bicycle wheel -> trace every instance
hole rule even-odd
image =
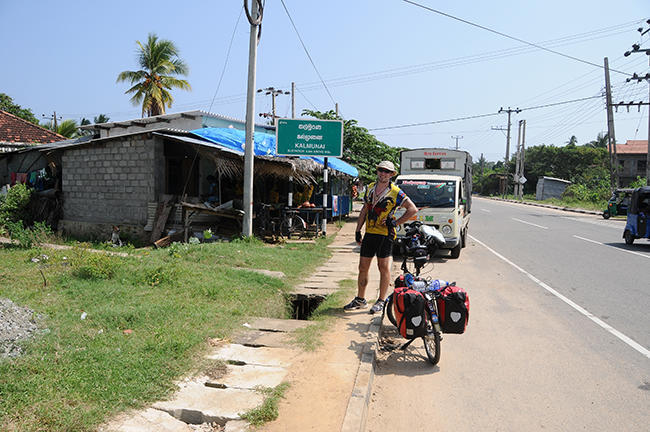
[[[432,365],[436,365],[440,359],[441,336],[439,332],[435,330],[429,314],[427,314],[427,334],[423,338],[425,350],[429,361]]]
[[[301,217],[297,215],[293,215],[290,219],[284,219],[281,226],[281,233],[287,236],[287,238],[292,238],[293,235],[295,239],[296,238],[302,238],[305,234],[307,228],[307,224]],[[291,224],[288,224],[290,220]]]
[[[398,325],[394,316],[393,301],[393,299],[392,294],[387,297],[385,305],[386,311],[386,315],[387,315],[390,322],[396,327],[398,326]]]

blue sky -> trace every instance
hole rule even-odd
[[[272,86],[290,91],[292,81],[297,84],[296,109],[332,110],[336,101],[344,118],[357,120],[388,145],[408,147],[454,147],[452,136],[462,136],[458,144],[477,159],[482,152],[489,161],[503,159],[505,152],[505,133],[491,128],[506,126],[506,114],[468,120],[388,129],[383,128],[496,113],[501,108],[527,108],[600,95],[604,87],[603,69],[530,46],[398,0],[283,0],[331,96],[327,93],[303,49],[280,0],[267,0],[257,61],[257,88]],[[114,121],[139,118],[141,109],[130,104],[126,83],[114,82],[120,71],[136,69],[136,40],[145,40],[150,31],[175,42],[190,70],[191,92],[175,91],[172,112],[200,109],[244,119],[247,78],[249,28],[239,0],[187,1],[20,1],[0,0],[0,91],[11,96],[17,104],[30,109],[39,117],[55,110],[60,117],[78,119],[104,113]],[[486,1],[417,0],[422,5],[598,65],[608,56],[611,68],[626,73],[647,73],[648,57],[638,53],[626,58],[622,55],[634,42],[650,48],[649,33],[641,40],[637,30],[650,16],[648,0]],[[517,120],[527,119],[527,145],[549,144],[564,145],[575,134],[580,145],[594,139],[599,132],[607,130],[604,99],[596,99],[523,111],[513,117],[511,149],[516,141]],[[615,112],[617,141],[648,138],[647,109],[634,110]],[[626,74],[611,72],[615,101],[648,100],[648,84],[625,83]],[[278,96],[277,111],[280,116],[290,116],[290,96]],[[256,113],[270,111],[270,96],[257,95]],[[224,65],[225,73],[215,98]],[[226,57],[232,37],[230,55]]]

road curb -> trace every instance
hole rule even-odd
[[[602,215],[602,212],[599,212],[590,210],[574,208],[557,206],[547,204],[535,203],[528,202],[494,197],[490,197],[478,196],[478,198],[483,198],[493,200],[526,205],[541,207],[559,210],[570,212],[587,214],[598,215]]]
[[[350,397],[341,429],[341,432],[361,432],[365,431],[368,409],[370,401],[375,373],[376,361],[376,355],[378,343],[378,333],[380,325],[376,321],[376,317],[374,317],[368,327],[366,341],[360,359],[360,363],[357,372],[353,389]]]

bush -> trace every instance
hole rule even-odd
[[[641,187],[646,186],[646,178],[645,178],[638,176],[637,177],[629,186],[631,188],[637,188]]]
[[[25,219],[25,212],[31,196],[31,191],[25,184],[17,184],[8,191],[7,195],[0,199],[0,225],[5,225],[9,222],[17,222]]]
[[[77,278],[94,280],[101,279],[110,279],[115,275],[116,264],[111,256],[100,253],[89,252],[83,249],[75,248],[70,263],[72,268],[72,272]]]
[[[31,229],[24,228],[23,221],[20,220],[16,221],[9,221],[5,222],[5,227],[10,238],[18,242],[18,246],[22,248],[30,248],[35,244],[43,243],[52,233],[51,229],[43,222],[36,222]]]

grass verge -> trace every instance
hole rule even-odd
[[[525,195],[523,201],[539,204],[547,204],[562,207],[566,207],[576,209],[582,209],[602,212],[607,206],[607,201],[597,202],[569,199],[550,198],[545,200],[537,201],[534,195]],[[520,200],[513,195],[506,195],[505,199],[516,200]]]
[[[192,245],[175,245],[167,249],[138,252],[138,257],[124,257],[93,254],[81,249],[64,251],[16,248],[9,245],[0,246],[0,297],[6,297],[44,317],[41,326],[45,331],[34,340],[24,344],[24,355],[18,358],[0,360],[0,431],[91,431],[113,414],[131,408],[139,408],[172,394],[176,378],[198,370],[209,338],[226,338],[250,316],[287,318],[291,315],[285,298],[289,288],[328,258],[328,239],[318,239],[314,244],[268,245],[254,241]],[[287,277],[280,279],[253,272],[247,269],[263,269],[283,272]]]

